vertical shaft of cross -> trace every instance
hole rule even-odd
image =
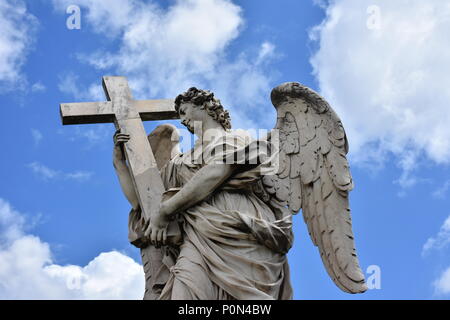
[[[137,101],[133,100],[126,77],[111,77],[103,77],[103,86],[108,102],[68,103],[60,104],[60,111],[63,124],[114,123],[116,128],[123,133],[130,135],[130,140],[124,144],[124,151],[134,189],[140,205],[140,211],[145,223],[150,221],[151,216],[158,215],[164,187],[157,164],[143,125],[143,120],[151,120],[178,119],[178,114],[174,107],[173,100],[166,99],[160,100],[145,100]],[[129,239],[131,243],[140,248],[145,272],[146,290],[144,299],[154,299],[158,297],[160,289],[155,282],[158,273],[163,267],[161,250],[150,245],[144,234],[143,226],[138,231],[129,233]],[[169,240],[171,232],[169,227],[168,236]],[[172,233],[177,236],[178,229]]]
[[[114,122],[117,129],[123,133],[130,135],[130,140],[124,146],[124,150],[136,192],[144,218],[148,223],[150,216],[158,213],[162,194],[164,192],[164,188],[156,162],[152,151],[141,119],[138,112],[134,106],[134,102],[126,78],[122,77],[103,77],[103,86],[108,100],[112,102],[115,113],[115,118]]]
[[[103,86],[107,100],[111,101],[113,110],[115,111],[115,127],[122,133],[130,135],[130,140],[124,144],[124,149],[126,158],[134,186],[135,191],[141,207],[141,213],[147,223],[150,221],[152,215],[158,214],[162,195],[165,190],[157,165],[140,116],[134,105],[134,102],[126,78],[120,77],[103,77]],[[162,254],[161,250],[149,245],[143,234],[145,230],[142,230],[142,234],[138,235],[136,239],[129,239],[133,244],[140,243],[143,267],[144,267],[146,288],[145,290],[144,299],[156,299],[159,295],[155,287],[156,274],[162,266]]]

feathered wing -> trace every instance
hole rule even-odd
[[[272,90],[271,99],[277,111],[277,127],[279,135],[279,169],[277,175],[263,176],[262,181],[265,190],[271,199],[290,209],[294,215],[301,209],[313,243],[318,247],[323,262],[329,275],[338,287],[348,293],[360,293],[367,290],[363,274],[360,268],[355,249],[348,195],[353,188],[353,184],[346,156],[348,149],[348,142],[341,121],[325,100],[312,90],[298,83],[283,83]]]
[[[181,152],[179,146],[180,137],[178,131],[176,127],[170,124],[163,124],[156,127],[148,136],[149,141],[159,170],[171,159],[175,156]]]

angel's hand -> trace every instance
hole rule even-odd
[[[161,245],[165,245],[167,241],[167,228],[170,221],[168,213],[163,201],[161,205],[159,213],[151,216],[149,224],[145,232],[145,236],[150,240],[151,244],[157,246],[155,247],[160,247]]]
[[[123,162],[125,158],[123,152],[123,145],[130,140],[130,135],[121,133],[120,130],[117,130],[114,135],[113,138],[114,146],[113,157],[113,161],[114,163],[118,163]]]

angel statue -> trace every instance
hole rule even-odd
[[[198,138],[190,151],[181,153],[179,147],[179,134],[175,126],[164,124],[158,127],[148,136],[166,191],[160,206],[159,215],[152,216],[149,223],[144,222],[122,152],[123,145],[130,139],[129,135],[118,132],[114,135],[114,165],[123,190],[132,207],[129,219],[130,240],[137,234],[145,234],[148,243],[134,242],[141,250],[146,280],[146,291],[144,299],[195,299],[223,300],[236,299],[293,299],[287,254],[293,243],[292,216],[301,210],[313,244],[318,247],[321,258],[330,277],[341,290],[350,293],[361,293],[367,290],[363,273],[360,268],[355,248],[349,204],[349,192],[354,187],[347,160],[348,141],[340,119],[326,101],[312,90],[298,83],[290,82],[279,85],[271,91],[271,100],[277,111],[276,133],[259,140],[252,138],[243,131],[232,131],[230,115],[212,92],[192,88],[175,98],[175,107],[184,126]],[[276,156],[278,160],[276,171],[263,170]]]

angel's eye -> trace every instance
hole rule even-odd
[[[181,114],[179,115],[185,115],[185,111],[181,109],[180,109],[179,113]]]

